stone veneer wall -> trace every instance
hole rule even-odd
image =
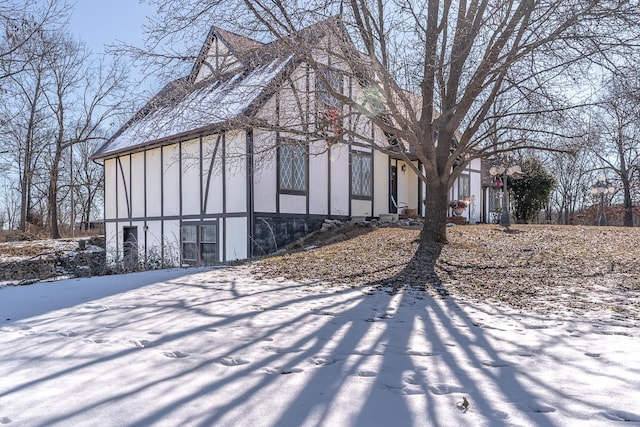
[[[48,279],[60,275],[69,275],[77,277],[88,277],[97,275],[101,275],[105,273],[105,255],[104,251],[79,251],[60,255],[45,255],[26,260],[5,263],[0,265],[0,281],[6,282],[29,283],[36,281]]]

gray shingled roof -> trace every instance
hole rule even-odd
[[[238,53],[245,66],[240,70],[221,75],[213,76],[197,83],[193,83],[201,58],[196,62],[196,66],[189,76],[177,80],[167,85],[111,138],[92,155],[91,159],[104,159],[123,153],[137,151],[147,147],[171,142],[175,140],[185,140],[198,134],[210,132],[239,123],[243,119],[251,116],[257,106],[267,98],[271,91],[275,90],[278,78],[294,60],[294,54],[284,54],[285,47],[278,40],[269,44],[264,44],[218,28],[214,26],[199,56],[205,55],[213,36],[219,37]],[[323,22],[300,31],[297,36],[312,37],[321,37]]]

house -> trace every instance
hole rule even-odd
[[[272,253],[286,244],[320,227],[324,220],[375,217],[408,209],[418,215],[425,215],[423,201],[425,189],[409,166],[409,159],[371,149],[373,144],[388,147],[390,140],[367,116],[340,104],[326,87],[350,97],[359,97],[365,92],[366,78],[343,72],[346,65],[327,55],[318,58],[327,66],[317,73],[278,42],[264,44],[213,26],[190,74],[167,85],[91,157],[105,166],[105,233],[109,259],[135,263],[160,262],[164,265],[210,264]],[[481,196],[480,161],[472,163],[451,190],[451,198],[468,197],[473,201],[466,215],[479,221]],[[334,25],[322,23],[303,30],[306,37],[315,37],[314,42],[325,47],[335,42]],[[347,126],[352,132],[342,132]]]

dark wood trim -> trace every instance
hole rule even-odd
[[[423,197],[422,195],[423,187],[423,183],[419,176],[417,176],[418,186],[418,197],[417,210],[418,216],[423,216],[424,204],[422,201]],[[418,160],[417,165],[418,170],[422,173],[422,165],[421,161]]]
[[[130,186],[129,195],[129,205],[130,209],[129,214],[129,218],[131,218],[133,214],[133,202],[134,204],[133,197],[133,193],[132,164],[132,154],[129,154],[129,188]],[[129,226],[133,226],[131,220]]]
[[[123,188],[125,193],[125,197],[127,210],[127,218],[131,218],[132,215],[131,208],[129,201],[129,190],[128,190],[126,181],[124,171],[122,164],[121,157],[118,157],[117,162],[118,168],[122,177],[123,183]],[[117,175],[118,171],[116,168],[116,173]]]
[[[203,166],[204,168],[203,149],[203,138],[201,135],[198,140],[199,146],[199,172],[198,177],[199,181],[198,185],[199,189],[199,210],[201,215],[204,214],[203,205],[204,196],[203,193],[203,186],[202,182],[203,182],[204,171]]]
[[[148,210],[147,203],[148,205],[147,180],[147,157],[148,151],[145,150],[143,153],[143,200],[144,206],[143,210],[145,219],[148,216]],[[144,244],[144,253],[145,265],[148,261],[148,227],[146,219],[143,226],[145,243]]]
[[[201,209],[202,214],[206,214],[207,210],[208,198],[210,191],[210,186],[213,170],[215,166],[215,161],[217,154],[218,149],[221,141],[222,135],[218,134],[217,136],[208,171],[205,191],[204,196],[204,200]]]
[[[114,158],[114,167],[115,189],[115,218],[116,226],[115,235],[116,243],[115,241],[116,253],[116,260],[120,259],[119,258],[119,232],[118,228],[119,212],[119,201],[118,178],[118,158]],[[106,230],[106,223],[105,225],[105,232]]]
[[[149,217],[136,217],[132,218],[132,222],[145,222],[143,221],[152,222],[169,221],[192,220],[199,220],[214,219],[226,217],[231,218],[243,218],[249,215],[245,212],[236,212],[238,213],[233,213],[221,214],[223,213],[208,214],[201,216],[196,214],[183,216],[175,215],[164,217],[159,216]],[[106,219],[105,222],[110,223],[118,222],[125,223],[126,221],[115,219]]]
[[[178,171],[179,201],[179,215],[182,216],[183,210],[183,143],[181,142],[177,145],[178,151]]]
[[[291,213],[281,214],[270,212],[254,212],[255,217],[278,218],[283,218],[320,219],[325,218],[332,219],[349,220],[351,216],[345,215],[335,215],[313,214],[301,214]]]
[[[276,180],[274,192],[275,194],[275,207],[276,213],[280,213],[280,149],[279,151],[280,137],[279,127],[280,121],[280,93],[281,92],[277,91],[274,96],[275,102],[275,113],[276,123],[275,142],[274,140],[276,155]]]
[[[165,170],[164,157],[164,146],[160,148],[160,218],[164,218],[164,174]],[[160,229],[160,244],[161,262],[161,266],[164,267],[164,260],[165,256],[164,249],[164,239],[165,241],[164,232],[164,220],[161,220]],[[180,254],[180,262],[182,260]]]
[[[246,133],[246,202],[247,222],[247,257],[250,257],[253,252],[253,229],[254,219],[253,215],[254,205],[253,156],[253,130],[249,129]]]
[[[227,185],[226,176],[226,132],[221,134],[222,142],[222,146],[221,159],[222,169],[221,173],[222,179],[222,209],[223,217],[222,221],[224,230],[222,240],[222,260],[224,263],[227,259],[226,254],[227,228],[226,218],[227,208],[227,193],[226,189]]]

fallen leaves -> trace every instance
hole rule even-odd
[[[579,314],[589,311],[605,310],[621,319],[640,320],[640,254],[637,249],[637,243],[640,239],[640,228],[533,225],[513,225],[508,234],[496,225],[478,225],[448,228],[449,244],[444,246],[432,272],[428,270],[429,260],[412,259],[416,253],[419,230],[398,228],[379,228],[343,241],[309,250],[268,258],[254,264],[254,273],[266,278],[283,277],[308,283],[315,282],[334,284],[424,287],[430,285],[442,295],[447,293],[474,300],[495,301],[515,308],[547,313],[569,310]]]

